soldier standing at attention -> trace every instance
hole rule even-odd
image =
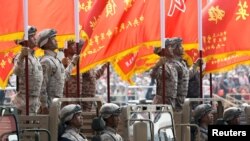
[[[40,113],[43,114],[48,114],[48,108],[49,108],[51,103],[52,103],[53,98],[59,98],[63,97],[63,92],[65,80],[67,80],[70,76],[70,74],[73,68],[76,64],[79,58],[79,56],[75,55],[70,63],[66,69],[64,67],[61,61],[57,58],[57,53],[54,51],[58,48],[57,43],[55,37],[57,32],[53,29],[46,29],[42,31],[41,31],[38,36],[38,46],[45,51],[45,55],[42,57],[40,61],[43,69],[43,82],[41,90],[41,96],[40,101],[41,99],[41,104]]]
[[[65,128],[62,135],[59,137],[59,141],[88,141],[85,136],[83,136],[80,132],[81,127],[83,126],[83,122],[82,111],[81,106],[77,104],[70,104],[64,107],[63,107],[60,113],[60,117],[61,123]]]
[[[80,77],[80,95],[82,98],[87,97],[95,97],[96,91],[96,82],[103,74],[105,70],[108,66],[108,64],[104,64],[100,69],[96,70],[95,69],[91,69],[86,72],[82,73]],[[75,42],[71,40],[72,41],[68,41],[68,45],[66,50],[65,48],[65,55],[66,55],[62,62],[66,68],[69,65],[73,58],[73,55],[76,54],[77,50],[75,46],[74,47]],[[68,96],[71,97],[77,97],[77,91],[76,93],[77,87],[77,85],[76,76],[71,75],[70,77],[71,78],[67,80],[68,86]],[[90,111],[92,107],[92,102],[82,102],[81,104],[83,111]],[[80,51],[84,43],[82,40],[80,40],[79,45],[79,46]],[[66,94],[66,89],[65,87],[64,93]]]
[[[165,82],[165,86],[164,86],[166,89],[165,100],[166,104],[168,104],[172,105],[173,108],[175,108],[175,101],[177,93],[177,83],[178,77],[177,72],[174,65],[173,58],[174,57],[172,45],[172,40],[170,39],[166,39],[165,42],[165,49],[157,48],[156,47],[155,53],[160,54],[164,57],[161,57],[159,62],[155,65],[151,73],[151,77],[154,78],[156,78],[157,82],[157,92],[155,97],[154,98],[153,103],[156,104],[162,104],[163,82],[163,77],[162,73],[163,69],[162,67],[163,63],[165,66],[165,70],[164,68],[165,74],[165,79],[164,77]]]
[[[36,40],[35,36],[37,29],[33,26],[28,26],[28,41],[27,46],[29,47],[24,47],[25,45],[24,40],[17,41],[17,43],[23,46],[21,50],[21,53],[17,55],[14,59],[14,72],[19,78],[18,84],[19,88],[19,90],[17,94],[11,103],[19,110],[20,114],[25,114],[26,112],[26,82],[25,63],[25,56],[28,56],[28,68],[29,88],[29,114],[33,114],[33,115],[37,113],[40,106],[40,101],[39,96],[40,98],[40,92],[43,78],[43,74],[41,65],[39,61],[34,55],[34,49],[36,45]]]
[[[210,104],[201,104],[197,106],[194,110],[194,119],[196,123],[199,126],[200,134],[197,133],[199,133],[197,130],[194,134],[194,139],[192,140],[198,141],[208,141],[208,125],[212,124],[213,123],[213,119],[212,108]],[[199,137],[200,135],[200,140],[199,139],[198,135]]]
[[[100,137],[101,141],[123,141],[122,137],[117,133],[117,130],[120,120],[119,116],[121,112],[121,108],[117,105],[112,103],[106,103],[101,107],[100,112],[100,114],[103,119],[105,122],[105,127]]]
[[[188,92],[188,86],[189,78],[192,78],[195,74],[197,70],[197,67],[202,60],[200,59],[198,59],[190,69],[187,66],[184,60],[183,61],[184,50],[182,44],[182,39],[177,37],[176,38],[172,38],[172,39],[174,46],[174,51],[175,59],[174,63],[178,74],[178,82],[177,91],[176,106],[176,110],[178,111],[182,110],[183,105]]]

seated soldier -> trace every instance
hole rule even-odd
[[[227,123],[225,124],[232,125],[240,125],[240,117],[239,117],[242,112],[239,108],[234,107],[230,107],[226,109],[223,114],[223,120]]]
[[[59,141],[87,141],[86,137],[83,136],[80,132],[80,128],[82,127],[83,123],[82,110],[80,105],[76,104],[70,104],[64,107],[63,107],[60,113],[60,118],[62,126],[65,128],[62,135],[60,136],[59,137]]]
[[[105,127],[100,137],[101,141],[123,141],[122,137],[117,133],[117,128],[120,120],[119,116],[121,112],[121,108],[115,104],[111,103],[107,103],[103,105],[100,110],[100,114],[103,119],[105,122]]]
[[[200,132],[200,135],[198,134],[199,132],[195,131],[194,135],[195,136],[191,139],[196,141],[207,141],[208,139],[208,125],[212,124],[213,123],[213,119],[212,108],[210,104],[201,104],[197,106],[194,110],[194,119],[196,123],[197,124],[198,124]],[[199,140],[199,136],[200,136],[200,140]]]

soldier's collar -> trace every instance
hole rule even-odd
[[[45,54],[53,57],[56,58],[57,54],[56,52],[49,50],[45,50]]]

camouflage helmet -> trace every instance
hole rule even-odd
[[[37,31],[37,28],[34,26],[28,26],[28,36],[35,35]],[[14,41],[17,43],[15,44],[22,44],[24,40],[25,39],[22,39]]]
[[[229,121],[239,116],[242,112],[239,108],[234,107],[230,107],[226,109],[223,114],[223,118],[225,121]]]
[[[103,105],[102,106],[100,110],[100,114],[102,118],[103,117],[104,119],[108,118],[113,115],[119,115],[121,112],[121,108],[117,105],[113,103],[106,103]]]
[[[44,48],[42,47],[47,43],[49,38],[54,37],[56,36],[57,32],[56,30],[52,29],[46,29],[42,31],[38,34],[37,41],[38,45],[40,48]]]
[[[35,35],[36,31],[37,33],[37,28],[34,26],[28,26],[28,35],[30,36],[31,35]]]
[[[61,109],[60,114],[60,116],[59,114],[61,122],[64,123],[71,120],[76,113],[81,113],[82,111],[81,106],[77,104],[70,104],[65,106]]]
[[[194,110],[194,117],[195,121],[198,121],[199,120],[205,115],[211,111],[212,111],[212,108],[210,104],[201,104],[197,106]]]

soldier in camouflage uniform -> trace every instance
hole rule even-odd
[[[162,54],[163,57],[161,57],[159,62],[155,65],[151,73],[151,77],[156,79],[157,83],[157,88],[156,86],[157,91],[156,95],[154,98],[153,103],[156,104],[162,104],[163,82],[163,77],[162,73],[163,69],[162,65],[164,64],[165,68],[164,67],[165,75],[165,79],[164,77],[166,91],[165,94],[165,103],[168,104],[172,105],[173,108],[175,108],[175,101],[177,93],[177,83],[178,77],[177,72],[175,68],[173,59],[174,59],[172,44],[172,40],[170,39],[166,39],[165,42],[165,49],[157,48],[155,53],[160,54]]]
[[[194,119],[196,123],[197,125],[198,123],[200,133],[196,130],[194,134],[194,138],[193,140],[197,141],[207,141],[208,139],[208,125],[212,124],[213,123],[213,119],[212,108],[210,104],[201,104],[199,105],[195,108],[193,112],[194,114]],[[200,140],[199,140],[199,136],[200,136]]]
[[[66,106],[62,108],[62,109],[59,116],[60,116],[60,120],[63,125],[62,127],[66,127],[65,128],[62,135],[59,137],[59,141],[87,141],[86,137],[80,133],[80,130],[83,125],[83,121],[82,112],[81,106],[77,104],[70,104]]]
[[[28,26],[28,41],[27,45],[28,47],[23,47],[22,46],[21,53],[17,55],[14,59],[14,72],[19,78],[18,84],[19,88],[19,90],[17,94],[11,103],[15,106],[20,110],[21,114],[25,114],[26,112],[26,82],[25,63],[25,56],[28,56],[28,68],[29,88],[29,114],[36,114],[40,106],[40,101],[39,99],[42,82],[43,78],[43,74],[41,65],[39,61],[34,55],[34,49],[36,45],[36,41],[35,36],[37,29],[33,26]],[[24,40],[19,40],[21,41],[17,41],[17,43],[23,46],[24,46]]]
[[[117,133],[117,130],[120,119],[119,116],[121,112],[121,108],[115,104],[111,103],[106,103],[101,107],[100,112],[100,114],[103,119],[106,122],[105,127],[100,136],[101,141],[123,141],[122,137]]]
[[[92,69],[84,73],[80,76],[80,96],[83,97],[95,97],[96,91],[96,80],[100,78],[103,74],[105,69],[107,68],[108,64],[104,64],[99,70]],[[71,75],[70,79],[67,80],[67,87],[65,87],[64,93],[65,95],[67,91],[68,97],[77,97],[77,91],[76,93],[77,87],[77,85],[76,76]],[[69,62],[71,62],[73,56],[76,51],[74,44],[76,42],[72,41],[68,41],[68,46],[65,50],[66,59],[65,57],[62,62],[63,62],[65,67],[68,66]],[[90,111],[92,107],[92,102],[84,102],[80,103],[82,104],[83,111]],[[80,46],[79,48],[80,50],[83,45],[83,41],[80,40],[79,45]]]
[[[175,57],[174,64],[178,74],[178,82],[177,91],[176,106],[176,110],[178,111],[182,110],[183,105],[188,92],[188,86],[189,78],[191,78],[195,75],[197,71],[197,67],[202,60],[200,59],[198,59],[190,69],[187,66],[185,62],[182,57],[184,54],[184,50],[182,46],[182,40],[183,39],[175,37],[177,38],[172,38],[172,41],[174,45],[174,51]]]
[[[48,114],[48,108],[49,108],[51,103],[52,103],[53,98],[59,98],[63,97],[63,93],[64,85],[65,81],[70,77],[70,74],[73,68],[76,64],[79,58],[79,56],[75,55],[72,60],[71,62],[66,69],[64,67],[61,61],[57,58],[57,54],[55,51],[58,47],[57,48],[57,43],[55,39],[56,33],[57,32],[53,29],[46,29],[42,31],[41,31],[38,36],[38,46],[45,51],[45,54],[40,60],[43,70],[43,82],[41,90],[41,99],[40,97],[41,102],[41,106],[40,113],[43,114]]]
[[[234,107],[230,107],[226,109],[223,114],[223,120],[229,125],[240,125],[240,117],[239,117],[242,112],[239,108]]]

